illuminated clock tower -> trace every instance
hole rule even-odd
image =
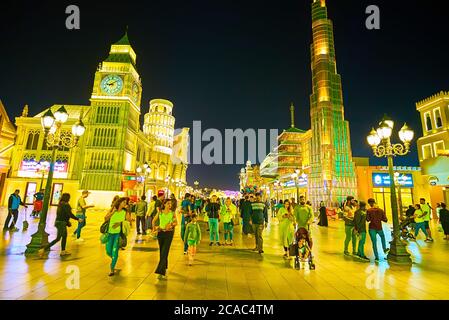
[[[311,48],[311,60],[313,90],[310,99],[311,127],[312,131],[311,156],[311,171],[309,183],[309,192],[312,202],[316,205],[323,200],[327,206],[333,206],[342,201],[349,195],[357,196],[357,188],[355,168],[352,158],[349,129],[349,123],[344,118],[344,108],[342,91],[341,78],[337,72],[332,21],[328,19],[326,4],[325,0],[313,0],[312,7],[312,19],[313,41]]]
[[[142,87],[139,75],[136,70],[136,55],[129,42],[126,32],[119,41],[111,46],[108,58],[99,65],[95,76],[87,125],[83,172],[82,173],[81,189],[94,190],[121,191],[122,176],[124,172],[133,170],[132,166],[134,162],[137,143],[137,136],[139,131],[140,107]]]

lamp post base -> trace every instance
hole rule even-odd
[[[32,235],[30,243],[27,246],[27,248],[25,252],[25,255],[36,254],[38,251],[40,249],[47,244],[48,244],[48,238],[49,234],[45,232],[45,228],[43,228],[39,227],[37,232]]]
[[[411,265],[412,263],[411,257],[406,248],[406,247],[399,238],[395,238],[397,239],[393,239],[390,243],[390,250],[387,257],[387,260],[392,263],[399,264],[407,265]]]

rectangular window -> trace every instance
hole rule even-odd
[[[431,116],[430,112],[426,112],[424,115],[424,119],[425,123],[426,131],[431,131],[432,129],[432,125]]]
[[[430,144],[426,144],[428,145],[423,145],[422,148],[423,160],[429,159],[433,157],[432,152],[432,145]]]
[[[436,108],[435,110],[434,108],[433,114],[434,112],[435,126],[437,128],[441,128],[443,126],[442,121],[441,115],[440,108]]]
[[[53,185],[51,201],[51,205],[54,206],[58,205],[63,192],[63,184],[61,183],[54,183]]]
[[[440,140],[442,141],[435,142],[434,145],[434,152],[435,156],[438,156],[438,151],[444,151],[445,149],[444,141]]]

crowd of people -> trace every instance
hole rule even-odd
[[[115,196],[100,228],[102,242],[105,246],[105,252],[111,259],[109,275],[114,277],[120,250],[125,250],[128,236],[134,221],[137,235],[148,236],[157,241],[159,246],[159,262],[155,271],[159,279],[167,279],[168,258],[176,227],[180,225],[180,236],[183,243],[183,252],[187,257],[188,265],[193,265],[202,236],[200,221],[207,222],[206,231],[209,235],[209,246],[234,246],[234,228],[241,225],[243,237],[254,238],[255,247],[251,250],[264,254],[264,244],[263,233],[269,222],[268,212],[271,208],[271,221],[278,221],[279,240],[284,258],[288,260],[295,256],[295,266],[300,259],[308,259],[312,267],[311,253],[313,241],[311,224],[315,222],[315,214],[311,204],[301,195],[297,204],[293,198],[277,201],[263,201],[261,193],[246,193],[238,200],[211,194],[209,198],[202,198],[186,193],[178,207],[178,201],[172,193],[169,198],[162,189],[148,201],[144,195],[134,202],[128,197]],[[371,241],[375,261],[379,261],[380,256],[377,244],[380,237],[383,254],[388,254],[389,250],[386,243],[383,224],[388,222],[386,214],[371,197],[367,202],[357,200],[349,195],[341,208],[341,217],[345,225],[344,256],[353,256],[363,261],[371,261],[365,254],[367,233]],[[85,189],[77,201],[75,211],[70,205],[70,194],[62,193],[55,218],[56,238],[41,248],[38,253],[42,258],[56,243],[61,242],[60,256],[71,255],[66,249],[68,233],[67,228],[71,226],[71,220],[76,220],[78,224],[73,236],[77,243],[83,242],[82,232],[87,220],[87,210],[95,207],[86,201],[90,193]],[[420,203],[409,207],[400,218],[402,231],[412,229],[415,239],[421,231],[425,236],[425,242],[433,242],[429,221],[432,217],[432,209],[425,199],[420,199]],[[8,213],[3,229],[15,232],[19,230],[16,225],[18,218],[19,206],[27,207],[20,198],[20,191],[16,190],[8,199]],[[446,240],[449,240],[449,212],[444,203],[437,203],[436,214]],[[335,218],[321,201],[318,210],[318,226],[327,228],[329,215]],[[43,195],[37,194],[32,215],[38,217]],[[220,242],[220,222],[224,231]]]

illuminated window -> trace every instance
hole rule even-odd
[[[440,140],[442,141],[434,142],[434,152],[435,156],[438,156],[438,151],[443,151],[445,150],[445,146],[444,141]]]
[[[432,123],[431,119],[430,112],[426,112],[424,116],[425,120],[426,128],[427,131],[431,131],[432,129]]]
[[[434,109],[434,116],[436,127],[437,128],[441,128],[442,126],[442,121],[441,117],[440,108],[436,108],[438,109]]]
[[[432,152],[432,144],[422,145],[423,160],[429,159],[433,157]]]

